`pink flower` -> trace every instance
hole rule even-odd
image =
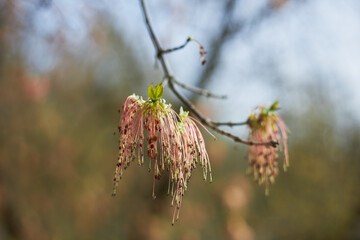
[[[180,121],[177,123],[177,127],[178,135],[180,138],[180,148],[179,148],[181,157],[175,160],[175,164],[172,165],[173,169],[172,168],[171,174],[175,174],[173,177],[173,185],[172,190],[176,183],[175,192],[172,191],[173,198],[172,205],[173,205],[175,201],[176,207],[174,211],[172,223],[174,223],[175,217],[176,215],[176,221],[179,217],[179,213],[182,201],[182,198],[186,189],[187,191],[187,184],[191,176],[191,173],[198,163],[202,167],[203,171],[203,179],[206,180],[209,172],[210,183],[212,182],[211,167],[208,154],[205,147],[205,143],[202,135],[200,131],[195,123],[192,118],[188,116],[189,112],[184,112],[181,106],[179,117]]]
[[[278,108],[277,101],[269,108],[263,107],[257,107],[255,111],[249,116],[247,123],[251,130],[249,136],[249,140],[255,142],[267,142],[273,140],[283,144],[284,158],[283,168],[285,172],[289,164],[287,134],[287,128],[284,122],[275,112]],[[258,145],[251,145],[249,151],[249,171],[254,172],[254,179],[259,185],[266,184],[266,194],[268,194],[268,188],[271,183],[274,183],[276,177],[279,171],[278,166],[278,149],[270,146]]]
[[[154,187],[155,189],[155,180],[160,180],[162,172],[165,170],[169,171],[169,194],[171,189],[171,193],[173,197],[172,206],[175,202],[173,221],[178,218],[183,196],[189,180],[191,176],[191,171],[199,164],[203,169],[204,181],[209,173],[211,182],[211,168],[203,137],[193,120],[188,116],[188,112],[184,112],[181,107],[179,116],[161,97],[162,93],[158,86],[149,90],[150,99],[145,101],[140,97],[132,95],[127,98],[122,108],[122,112],[118,128],[120,136],[119,141],[119,152],[114,179],[114,188],[113,195],[116,195],[116,190],[119,180],[122,178],[123,172],[130,165],[133,160],[138,159],[139,166],[144,164],[144,152],[146,151],[149,160],[149,172],[154,168],[153,198],[155,198]],[[144,144],[144,130],[146,133],[146,150]]]
[[[176,131],[177,116],[174,110],[163,100],[154,102],[151,99],[145,102],[142,98],[135,95],[131,95],[126,100],[123,106],[120,120],[118,128],[120,136],[119,141],[119,150],[118,161],[115,172],[114,181],[114,190],[113,195],[115,195],[119,179],[121,179],[123,174],[123,170],[130,166],[131,162],[137,158],[139,165],[144,165],[144,152],[146,151],[147,155],[150,159],[149,166],[149,173],[153,165],[154,171],[154,179],[160,179],[161,175],[160,170],[165,170],[166,166],[170,164],[170,159],[179,158],[178,148],[179,142],[176,138],[176,134],[172,134]],[[147,143],[145,150],[144,141],[144,129],[147,133],[146,141]],[[155,198],[154,190],[153,197]]]

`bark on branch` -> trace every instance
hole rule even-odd
[[[219,128],[218,125],[238,125],[236,124],[230,124],[218,123],[214,122],[208,118],[204,117],[188,99],[184,96],[174,87],[174,83],[178,84],[171,74],[164,55],[167,51],[163,50],[153,29],[145,3],[145,0],[140,0],[140,3],[147,29],[156,51],[156,55],[160,63],[164,73],[164,78],[167,82],[170,89],[179,100],[184,104],[186,108],[198,118],[201,123],[217,132],[222,135],[226,136],[230,138],[236,142],[242,143],[248,145],[262,145],[275,147],[279,144],[277,141],[261,142],[254,142],[245,140],[238,137]],[[186,42],[183,47],[186,46]]]

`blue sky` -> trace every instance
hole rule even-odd
[[[210,100],[210,104],[219,109],[215,114],[221,119],[244,120],[251,109],[260,104],[269,104],[277,98],[285,108],[296,108],[300,100],[302,105],[311,104],[301,92],[301,86],[320,80],[327,89],[329,96],[349,111],[356,112],[356,117],[360,120],[357,108],[360,102],[360,30],[360,1],[356,0],[337,1],[333,0],[314,0],[312,1],[291,1],[275,14],[256,26],[247,28],[228,43],[220,60],[220,67],[213,77],[209,88],[230,95],[227,101]],[[92,42],[89,38],[89,28],[96,20],[96,15],[105,12],[128,43],[137,46],[135,53],[144,66],[148,65],[148,70],[152,70],[154,59],[154,51],[144,25],[138,1],[124,1],[54,0],[52,7],[37,11],[29,24],[31,28],[23,35],[23,52],[27,57],[30,68],[43,73],[52,70],[59,60],[56,52],[48,41],[49,37],[60,30],[66,38],[69,48],[80,56],[92,48]],[[156,31],[164,47],[170,47],[181,44],[190,35],[202,42],[205,47],[209,44],[208,39],[219,31],[219,19],[218,2],[213,0],[196,2],[188,0],[181,1],[169,0],[148,1],[149,11]],[[200,63],[197,44],[190,44],[183,50],[169,55],[168,59],[176,78],[187,83],[193,83],[203,68]],[[238,20],[251,19],[267,1],[242,0],[237,6],[235,13]],[[29,12],[34,11],[36,1],[19,1],[20,8]],[[149,83],[160,81],[160,79],[149,79]],[[27,21],[26,16],[18,15]],[[282,88],[276,88],[279,83]],[[234,106],[239,110],[234,112]]]

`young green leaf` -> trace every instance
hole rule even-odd
[[[162,83],[158,84],[153,90],[154,90],[154,96],[156,100],[160,100],[162,96],[164,90],[163,89]]]
[[[280,109],[280,107],[278,107],[278,102],[280,101],[276,100],[271,106],[269,110],[271,111],[275,111]]]
[[[150,84],[150,86],[148,88],[148,95],[151,100],[154,100],[154,97],[152,84]]]
[[[153,88],[151,84],[148,89],[148,94],[150,99],[155,102],[160,100],[162,96],[164,90],[162,84],[163,83],[158,84],[158,85],[154,87]]]

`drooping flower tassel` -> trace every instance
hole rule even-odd
[[[144,164],[144,156],[145,152],[149,159],[149,172],[154,169],[153,190],[152,198],[156,198],[155,193],[155,181],[160,180],[163,170],[169,171],[169,192],[171,183],[172,187],[171,193],[173,197],[174,211],[173,221],[178,218],[183,195],[185,191],[193,169],[199,164],[203,170],[204,180],[206,180],[209,173],[211,179],[211,168],[209,158],[205,147],[205,143],[201,133],[194,121],[188,116],[188,112],[184,112],[181,107],[179,116],[172,108],[170,104],[166,104],[165,100],[161,98],[163,91],[163,86],[160,84],[155,87],[150,86],[148,90],[149,97],[146,101],[136,95],[132,95],[127,98],[122,108],[120,121],[118,127],[120,136],[119,139],[119,151],[118,160],[115,171],[113,196],[115,195],[119,180],[122,176],[124,171],[130,164],[133,160],[138,159],[139,166]],[[146,148],[143,144],[146,135]]]
[[[279,116],[275,114],[275,111],[279,109],[277,100],[270,108],[262,107],[257,107],[253,113],[249,117],[247,123],[250,129],[249,140],[255,142],[261,142],[276,141],[283,144],[284,158],[283,168],[285,172],[289,164],[287,134],[288,130],[283,120]],[[253,172],[255,181],[260,185],[265,185],[266,188],[265,192],[267,196],[269,192],[269,185],[273,183],[279,171],[278,164],[278,149],[271,146],[257,145],[251,145],[249,151],[249,166],[248,171]]]

